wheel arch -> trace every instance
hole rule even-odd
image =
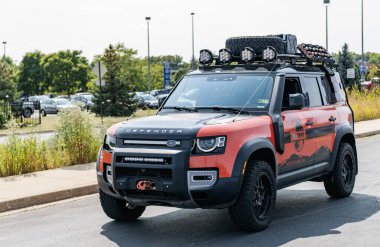
[[[236,177],[240,176],[242,177],[247,166],[247,163],[255,159],[263,160],[269,163],[274,173],[276,178],[278,173],[277,164],[275,153],[275,149],[272,143],[268,139],[264,138],[255,138],[248,141],[241,147],[235,160],[234,168],[232,174],[232,176]]]
[[[355,157],[355,164],[357,169],[356,170],[358,173],[358,159],[356,145],[355,135],[353,129],[347,126],[338,130],[335,138],[332,155],[330,160],[330,164],[329,171],[333,171],[339,147],[342,142],[346,142],[350,144],[354,151]]]

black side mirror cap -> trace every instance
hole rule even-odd
[[[305,107],[305,98],[303,94],[299,93],[295,94],[290,94],[289,97],[289,108],[293,110],[299,110]]]

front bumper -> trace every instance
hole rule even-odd
[[[197,184],[192,183],[189,174],[211,174],[206,171],[217,174],[218,170],[202,169],[189,169],[189,151],[172,149],[149,149],[127,148],[115,148],[112,154],[112,164],[103,163],[104,167],[103,172],[98,171],[97,176],[99,186],[102,191],[108,194],[125,200],[136,205],[144,206],[155,205],[171,206],[182,208],[224,208],[233,205],[240,191],[241,177],[223,178],[215,177],[215,181]],[[124,162],[123,157],[165,158],[167,164],[153,164]],[[137,190],[138,181],[147,180],[153,182],[156,187],[152,190]],[[107,178],[106,172],[107,170],[106,166],[111,166],[112,178],[112,185]]]

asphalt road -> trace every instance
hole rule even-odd
[[[107,218],[103,213],[96,195],[86,197],[60,203],[36,209],[14,213],[7,215],[0,215],[0,246],[7,246],[166,246],[278,246],[282,245],[291,246],[380,246],[380,135],[369,138],[358,140],[359,160],[360,168],[356,186],[353,195],[349,198],[337,200],[330,199],[325,192],[321,183],[305,183],[285,189],[279,192],[275,216],[271,225],[266,231],[255,233],[250,233],[238,231],[229,220],[226,210],[188,210],[159,207],[149,207],[141,219],[132,223],[117,223]]]

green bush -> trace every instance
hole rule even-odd
[[[96,160],[97,152],[102,141],[102,137],[103,133],[95,128],[95,120],[92,114],[78,110],[64,111],[59,114],[58,126],[56,134],[53,138],[47,141],[41,141],[37,136],[32,134],[25,138],[21,138],[15,135],[10,136],[5,144],[0,144],[0,177],[23,174],[43,170],[61,167],[92,162]]]
[[[87,112],[83,112],[78,109],[73,110],[63,111],[58,116],[59,119],[55,139],[55,145],[57,145],[57,149],[67,154],[69,158],[69,165],[79,164],[91,162],[95,160],[100,144],[100,137],[98,132],[95,128],[95,120],[94,115]]]

